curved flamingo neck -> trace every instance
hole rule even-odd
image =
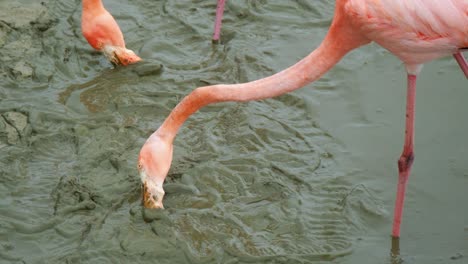
[[[104,8],[103,4],[101,0],[82,0],[83,9],[87,10],[88,11],[97,11],[103,9],[105,9]]]
[[[197,88],[188,95],[175,107],[160,127],[154,134],[172,143],[178,131],[187,118],[203,107],[207,105],[220,102],[233,101],[242,102],[270,98],[296,90],[318,79],[336,64],[346,53],[371,41],[361,35],[359,31],[354,30],[353,26],[347,21],[342,12],[337,12],[329,32],[320,46],[307,56],[295,64],[284,70],[271,76],[250,82],[238,84],[223,84],[201,87]]]

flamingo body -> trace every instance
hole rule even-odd
[[[423,63],[444,56],[453,55],[468,79],[468,67],[466,61],[461,53],[464,48],[468,47],[468,0],[337,0],[334,17],[328,32],[321,44],[307,56],[292,66],[274,75],[250,82],[237,84],[220,84],[197,88],[182,100],[170,113],[158,130],[154,132],[142,147],[138,161],[138,168],[144,188],[143,199],[145,207],[161,209],[163,196],[162,185],[172,162],[172,149],[173,141],[178,131],[188,117],[208,104],[230,101],[242,102],[270,98],[298,89],[316,80],[328,71],[350,51],[373,41],[389,50],[404,62],[407,72],[407,97],[404,146],[398,162],[399,173],[392,236],[399,237],[406,186],[414,159],[414,125],[416,80]]]
[[[349,0],[345,5],[346,11],[355,27],[368,38],[390,51],[407,65],[422,64],[438,58],[456,53],[460,49],[468,46],[468,0],[448,0],[444,1],[434,0],[417,0],[413,1],[399,0]]]
[[[81,24],[82,32],[83,35],[90,45],[95,49],[103,52],[110,61],[116,64],[128,65],[137,62],[141,60],[133,51],[126,49],[123,35],[117,23],[110,13],[105,9],[101,1],[102,0],[83,0],[83,8]]]

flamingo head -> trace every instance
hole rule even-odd
[[[104,54],[113,64],[117,65],[121,65],[125,66],[131,64],[141,61],[141,58],[136,55],[133,51],[125,48],[116,46],[106,45],[102,50]]]
[[[165,138],[155,134],[153,134],[145,143],[140,151],[138,162],[138,170],[141,178],[143,189],[143,205],[147,208],[164,208],[162,201],[165,193],[162,186],[170,167],[172,160],[173,147],[171,142],[166,141]]]

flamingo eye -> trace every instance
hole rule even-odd
[[[138,163],[137,167],[139,171],[140,170],[141,170],[143,166],[141,163]]]

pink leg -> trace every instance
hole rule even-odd
[[[413,147],[414,137],[414,125],[415,103],[416,83],[417,75],[408,74],[407,94],[406,117],[406,124],[404,148],[402,153],[398,161],[399,175],[396,200],[395,206],[393,227],[392,236],[395,237],[400,237],[400,227],[404,203],[406,186],[410,173],[414,157]]]
[[[214,32],[212,40],[215,44],[216,43],[219,41],[220,35],[221,26],[223,14],[224,10],[225,0],[218,0],[217,4],[216,13],[215,23]]]
[[[458,63],[460,67],[464,73],[467,79],[468,77],[468,66],[467,62],[461,52],[459,51],[453,55],[456,60]]]

